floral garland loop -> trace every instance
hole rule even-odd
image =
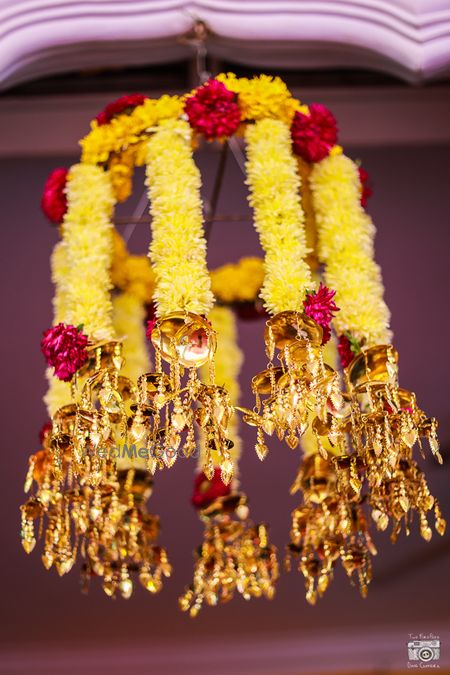
[[[261,293],[265,305],[271,315],[287,310],[302,311],[306,290],[311,284],[311,272],[306,260],[309,250],[306,245],[305,222],[300,199],[300,177],[297,170],[297,164],[292,152],[289,128],[283,121],[272,119],[264,119],[248,127],[245,136],[247,144],[247,183],[250,188],[249,202],[254,211],[254,224],[260,236],[261,244],[265,252],[265,278]]]
[[[327,285],[336,290],[336,299],[341,309],[333,323],[338,334],[350,333],[357,340],[370,346],[390,341],[389,319],[390,313],[383,299],[384,290],[379,267],[374,260],[374,241],[375,227],[361,205],[361,183],[358,168],[354,162],[343,154],[328,157],[315,165],[310,178],[318,231],[318,252],[320,261],[326,265],[324,275]]]
[[[62,235],[69,267],[66,281],[67,285],[67,322],[73,325],[83,324],[83,331],[89,335],[91,340],[110,339],[114,336],[112,316],[110,268],[112,259],[112,236],[113,226],[111,222],[112,211],[115,202],[108,173],[95,165],[77,164],[70,169],[67,186],[68,209],[62,225]]]
[[[156,277],[155,299],[158,317],[181,309],[206,316],[214,302],[206,261],[206,243],[203,233],[202,204],[200,194],[201,178],[193,158],[192,141],[192,131],[188,123],[182,120],[171,120],[162,123],[149,140],[147,146],[147,183],[151,208],[153,237],[149,254]]]

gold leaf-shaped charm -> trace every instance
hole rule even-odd
[[[382,532],[386,529],[389,524],[389,516],[385,513],[377,509],[373,509],[372,513],[372,517],[378,530]]]
[[[445,534],[446,528],[446,521],[443,517],[439,517],[438,519],[437,517],[435,524],[435,528],[439,535],[442,536]]]
[[[28,536],[22,539],[22,545],[24,549],[27,554],[31,553],[34,548],[36,544],[36,540],[33,535],[33,537],[28,537]]]
[[[122,398],[118,392],[110,387],[103,387],[98,394],[98,398],[102,406],[108,413],[115,414],[119,413],[121,409]]]
[[[275,425],[274,421],[270,418],[264,418],[262,425],[264,432],[271,437],[275,430]]]
[[[186,419],[184,414],[180,412],[177,412],[172,414],[171,419],[171,423],[172,427],[178,431],[182,431],[184,428],[186,424]]]
[[[264,460],[268,453],[268,448],[266,444],[262,443],[256,443],[255,448],[258,458],[262,461]]]
[[[328,453],[324,446],[323,446],[319,441],[317,445],[319,452],[319,453],[324,460],[327,460],[328,458]]]
[[[428,526],[423,526],[421,525],[420,529],[420,533],[423,539],[428,542],[431,540],[432,536],[432,532],[431,528],[427,525]]]
[[[221,476],[222,482],[226,485],[228,485],[231,481],[233,475],[233,471],[234,469],[232,461],[230,459],[226,459],[221,465]]]
[[[409,510],[410,506],[409,500],[406,495],[401,495],[403,496],[400,496],[398,501],[402,509],[405,513]]]
[[[174,464],[177,458],[177,452],[175,448],[174,447],[170,447],[165,449],[163,453],[163,461],[166,467],[170,469]]]
[[[417,439],[417,431],[414,429],[410,429],[402,435],[402,439],[405,444],[411,449],[414,445]]]

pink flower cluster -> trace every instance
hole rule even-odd
[[[338,345],[338,350],[341,362],[342,367],[345,368],[349,365],[355,356],[355,355],[351,347],[351,343],[346,335],[340,335]]]
[[[335,313],[339,310],[334,301],[335,291],[328,288],[321,283],[318,290],[312,293],[308,293],[304,302],[304,312],[323,328],[323,335],[322,344],[326,344],[329,340],[331,336],[331,330],[330,325]]]
[[[104,125],[110,122],[112,118],[128,110],[132,110],[139,105],[140,105],[149,97],[141,94],[132,94],[128,95],[125,95],[108,104],[103,111],[98,114],[96,118],[98,125]]]
[[[88,358],[86,347],[88,343],[88,337],[84,334],[76,326],[60,323],[55,326],[45,331],[41,343],[41,349],[48,365],[54,369],[54,374],[61,380],[66,381],[70,381],[75,373],[81,368]]]
[[[67,198],[65,192],[67,179],[68,169],[59,167],[53,170],[48,177],[45,184],[41,200],[41,208],[47,218],[54,224],[61,224],[67,210]]]
[[[309,113],[307,114],[297,111],[294,117],[291,128],[291,135],[294,152],[307,162],[318,162],[326,157],[329,153],[332,147],[336,144],[338,131],[336,120],[330,111],[323,104],[312,104],[309,108]]]
[[[369,175],[367,171],[363,167],[359,167],[358,171],[359,173],[359,177],[361,184],[361,205],[364,209],[367,205],[368,199],[373,195],[373,191],[369,184]]]
[[[224,84],[217,80],[211,79],[196,90],[194,94],[186,99],[185,106],[185,112],[192,128],[201,133],[209,140],[231,136],[237,129],[241,120],[241,115],[235,93],[230,91]]]

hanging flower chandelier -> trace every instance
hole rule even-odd
[[[339,561],[365,597],[371,577],[371,556],[377,554],[370,535],[372,524],[382,532],[391,524],[391,541],[396,541],[403,528],[408,535],[416,513],[421,536],[427,541],[433,536],[428,517],[433,511],[436,531],[443,536],[446,522],[417,462],[417,446],[424,457],[427,446],[440,464],[436,419],[425,416],[412,393],[399,386],[397,353],[393,345],[380,271],[374,259],[374,227],[365,207],[371,193],[366,172],[342,152],[335,117],[322,105],[305,106],[295,99],[280,78],[263,75],[249,79],[223,73],[184,97],[164,96],[156,100],[138,94],[118,98],[96,117],[83,140],[80,164],[52,172],[43,191],[42,207],[51,222],[59,224],[61,237],[52,254],[52,277],[55,288],[53,326],[44,331],[41,347],[47,363],[48,390],[45,401],[51,422],[42,430],[40,449],[30,457],[25,489],[33,493],[22,506],[22,545],[28,554],[42,537],[44,566],[65,575],[81,559],[83,589],[98,576],[106,595],[130,598],[136,581],[153,594],[172,573],[166,550],[159,545],[160,522],[147,508],[159,470],[173,467],[179,454],[198,457],[192,502],[205,529],[195,560],[193,580],[180,599],[180,606],[194,617],[203,605],[216,605],[237,595],[272,598],[279,572],[275,547],[269,543],[267,525],[251,523],[246,495],[238,487],[238,465],[241,448],[237,416],[256,429],[255,449],[261,461],[267,455],[273,435],[304,454],[291,491],[301,497],[293,513],[285,566],[295,561],[305,580],[307,600],[312,603],[326,591]],[[208,273],[200,176],[193,154],[201,138],[227,145],[233,135],[244,137],[246,148],[246,183],[265,260],[246,258]],[[113,224],[115,204],[129,198],[134,167],[145,165],[151,220],[149,257],[130,255]],[[267,316],[261,347],[268,357],[267,369],[253,376],[254,409],[240,407],[238,377],[243,356],[238,346],[235,316]],[[149,363],[148,345],[153,346],[154,364]]]

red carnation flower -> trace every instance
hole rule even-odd
[[[42,447],[46,438],[47,434],[52,430],[52,422],[49,421],[44,424],[41,428],[39,432],[39,438],[41,446]]]
[[[234,133],[240,124],[241,116],[235,93],[230,91],[224,84],[215,79],[211,79],[202,86],[198,88],[194,94],[186,99],[185,109],[190,125],[208,139],[228,137]]]
[[[342,367],[345,368],[349,365],[354,358],[355,354],[352,349],[352,343],[346,335],[340,335],[338,343],[338,350],[341,362]]]
[[[52,223],[59,224],[62,222],[67,210],[67,198],[65,192],[67,179],[68,169],[59,167],[53,170],[48,177],[45,184],[41,200],[41,208],[45,215]]]
[[[74,373],[78,371],[88,358],[86,347],[88,343],[88,337],[82,333],[80,329],[72,325],[67,325],[60,323],[55,326],[45,331],[41,343],[41,348],[48,365],[54,369],[54,374],[60,379],[64,381],[70,381]]]
[[[108,104],[103,111],[98,114],[96,118],[98,125],[104,125],[110,122],[112,118],[126,111],[130,111],[139,105],[140,105],[149,97],[141,94],[132,94],[128,95],[125,95]]]
[[[217,466],[214,470],[214,475],[210,481],[203,472],[198,473],[194,482],[194,489],[191,502],[195,508],[200,509],[206,508],[210,504],[219,497],[230,495],[231,489],[231,485],[225,485],[221,478],[221,470]]]
[[[369,184],[369,175],[367,171],[363,167],[359,167],[358,171],[361,184],[361,197],[360,202],[364,209],[367,205],[368,199],[372,196],[373,192]]]
[[[329,340],[331,336],[330,324],[335,314],[339,310],[334,301],[335,291],[328,288],[321,283],[318,290],[312,293],[308,293],[304,302],[304,312],[323,328],[323,333],[322,344],[326,344]]]
[[[325,158],[329,153],[331,148],[336,144],[338,131],[336,120],[330,111],[324,106],[320,104],[312,104],[309,108],[309,114],[296,111],[291,128],[291,134],[294,152],[308,162],[317,162]]]

